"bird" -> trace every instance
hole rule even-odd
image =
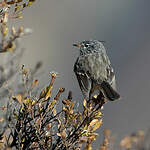
[[[98,93],[103,93],[104,96],[107,100],[112,101],[116,100],[120,98],[120,94],[118,93],[116,89],[116,85],[115,74],[111,64],[105,48],[103,42],[104,44],[104,41],[92,40],[83,40],[85,41],[75,43],[72,45],[79,49],[79,55],[76,60],[74,66],[74,71],[76,76],[81,90],[84,98],[87,100],[90,100],[92,94],[96,91],[100,92]]]

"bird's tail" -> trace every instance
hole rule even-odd
[[[116,100],[120,98],[120,96],[112,87],[108,82],[104,81],[103,81],[101,85],[101,87],[103,90],[105,95],[108,99],[108,100],[112,101]]]

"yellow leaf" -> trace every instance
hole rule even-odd
[[[90,144],[88,144],[88,146],[87,150],[92,150],[92,145]]]
[[[33,2],[31,1],[29,1],[27,5],[28,8],[30,5],[32,5]]]
[[[93,131],[97,130],[102,124],[102,119],[96,123],[93,129]]]
[[[20,110],[21,113],[24,109],[24,106],[23,104]]]
[[[49,97],[51,97],[51,90],[47,90],[49,91],[46,93],[45,99],[48,100]]]
[[[87,124],[86,124],[83,129],[83,130],[87,130]]]
[[[1,119],[0,117],[0,122],[3,122],[4,120],[3,116]]]
[[[53,109],[53,114],[56,115],[57,113],[56,109]]]
[[[5,12],[4,14],[3,23],[7,23],[8,21],[8,12]]]
[[[48,137],[51,136],[51,133],[48,131],[47,130],[45,135]]]
[[[97,99],[98,95],[96,95],[92,96],[96,99]]]
[[[69,112],[70,114],[74,114],[72,113],[74,112],[72,108]]]
[[[21,8],[22,8],[21,5],[17,5],[17,3],[15,7],[15,12]]]
[[[86,99],[84,99],[83,104],[84,107],[86,107],[87,101],[86,103]]]
[[[6,36],[9,30],[8,27],[4,27],[3,32],[3,36]]]
[[[53,87],[49,86],[47,87],[43,90],[42,91],[40,95],[40,99],[43,98],[45,98],[47,101],[50,96],[51,98],[51,92],[52,88]]]
[[[89,125],[92,126],[96,124],[99,120],[97,119],[93,119],[90,123]]]
[[[32,105],[35,105],[36,103],[36,101],[34,99],[32,102]]]
[[[16,18],[22,19],[24,17],[22,16],[17,16]]]
[[[32,99],[26,98],[28,99],[26,99],[22,102],[25,102],[23,103],[27,105],[32,104]]]
[[[63,107],[63,111],[67,111],[67,108],[65,107]]]
[[[13,113],[14,117],[16,117],[17,120],[18,118],[18,116],[16,112]]]
[[[61,134],[59,133],[57,133],[57,136],[61,137]]]
[[[100,118],[102,115],[103,114],[99,111],[98,111],[96,112],[95,113],[95,118]]]
[[[25,138],[24,139],[23,137],[22,142],[25,142]]]
[[[48,107],[51,109],[53,109],[54,105],[56,104],[56,100],[52,100],[52,101],[49,105]]]

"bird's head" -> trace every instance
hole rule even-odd
[[[72,45],[74,46],[78,48],[79,48],[80,52],[80,55],[84,55],[92,53],[102,51],[100,50],[104,49],[103,43],[104,41],[93,40],[86,41],[86,40]]]

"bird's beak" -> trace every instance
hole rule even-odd
[[[73,46],[78,47],[76,48],[81,48],[81,44],[73,44]]]

